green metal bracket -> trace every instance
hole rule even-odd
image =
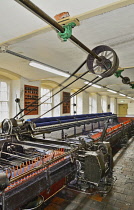
[[[118,78],[119,78],[120,76],[122,79],[126,77],[121,77],[121,73],[125,70],[124,69],[122,70],[115,71],[117,72],[113,74]],[[134,89],[134,84],[130,84],[129,82],[130,88]]]
[[[134,89],[134,84],[130,84],[131,88]]]
[[[64,25],[63,28],[64,28],[64,32],[62,33],[63,32],[58,32],[59,37],[62,39],[64,40],[62,41],[67,41],[67,39],[71,37],[72,33],[72,28],[73,28],[77,25],[73,22],[69,23],[68,25]]]
[[[117,78],[121,76],[121,74],[124,70],[125,69],[116,71],[117,72],[113,74],[117,77]]]

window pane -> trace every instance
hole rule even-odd
[[[3,101],[7,101],[8,100],[7,93],[6,91],[2,91],[1,94],[1,99],[0,100]]]
[[[47,103],[51,103],[52,101],[52,99],[50,98],[52,94],[51,91],[52,90],[46,89],[41,88],[41,93],[42,99],[41,97],[41,102],[45,102],[44,101]]]
[[[77,103],[77,99],[76,94],[75,96],[71,98],[71,115],[77,114],[77,105],[78,107]],[[76,92],[71,92],[71,95],[75,93]]]
[[[0,102],[0,121],[1,121],[6,118],[9,118],[9,113],[8,102]]]
[[[50,89],[47,89],[41,88],[41,96],[44,96],[41,98],[41,102],[45,102],[41,105],[41,114],[45,113],[46,112],[52,108],[52,99],[50,98],[52,95],[52,93]],[[52,111],[49,112],[43,116],[41,117],[48,117],[52,116]]]
[[[8,97],[8,85],[7,83],[2,81],[1,83],[0,81],[0,121],[1,121],[6,118],[9,118],[9,107],[8,102],[9,104]]]

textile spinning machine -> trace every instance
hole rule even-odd
[[[40,100],[43,97],[40,97],[18,113],[14,118],[8,119],[4,119],[1,126],[0,141],[0,203],[3,210],[27,209],[25,205],[33,199],[38,200],[38,195],[42,195],[45,200],[67,185],[72,188],[86,192],[91,189],[95,192],[107,193],[113,182],[113,161],[112,148],[119,144],[124,144],[133,134],[134,129],[133,122],[129,121],[119,124],[116,115],[109,112],[105,113],[89,114],[76,115],[52,117],[43,117],[48,111],[37,118],[25,120],[25,115],[34,110],[35,108],[29,111],[28,107],[34,104],[33,107],[41,105]],[[70,39],[81,48],[88,53],[87,59],[66,79],[60,84],[60,90],[53,94],[53,91],[51,98],[75,82],[80,79],[89,82],[69,97],[71,98],[80,93],[99,81],[113,75],[118,68],[119,64],[118,56],[114,50],[109,47],[104,45],[98,46],[91,50],[71,34],[68,36],[65,32],[65,26],[64,28],[31,2],[26,0],[15,0],[20,4],[49,24],[61,34]],[[61,138],[59,139],[46,137],[47,134],[54,133],[61,130]],[[89,71],[97,76],[91,81],[83,78]],[[78,76],[75,74],[87,63],[88,70]],[[26,57],[6,49],[6,52],[26,59]],[[53,110],[58,106],[70,99],[67,99],[52,107],[49,111]],[[43,201],[39,200],[38,205],[42,205]],[[77,133],[78,126],[81,132]],[[73,77],[73,81],[69,82]],[[64,85],[67,81],[68,85]],[[72,133],[69,133],[70,128]],[[25,110],[26,114],[23,114]]]
[[[14,119],[6,120],[8,119],[3,120],[2,125],[2,132],[0,136],[1,155],[0,160],[0,176],[1,204],[3,209],[17,209],[19,208],[39,195],[43,196],[45,200],[57,191],[67,185],[72,188],[77,190],[81,190],[85,192],[90,189],[95,192],[107,193],[113,182],[113,175],[112,171],[113,167],[113,159],[112,150],[115,146],[125,144],[133,134],[134,129],[133,122],[129,120],[123,123],[119,124],[117,120],[117,116],[111,113],[100,113],[96,114],[78,115],[73,116],[59,117],[42,118],[35,120],[33,118],[34,124],[31,119],[20,124]],[[41,134],[53,132],[56,130],[62,130],[66,129],[66,131],[72,127],[76,127],[79,126],[82,130],[81,134],[76,134],[71,137],[65,135],[62,139],[43,138]],[[90,125],[91,130],[86,130],[86,126],[88,126]]]

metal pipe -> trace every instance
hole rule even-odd
[[[22,159],[24,159],[27,160],[25,159],[31,160],[31,158],[29,158],[21,156],[14,154],[5,152],[1,152],[1,154],[4,154],[8,155]]]
[[[17,2],[27,9],[31,12],[33,13],[41,19],[46,22],[50,25],[57,30],[58,30],[63,33],[64,33],[64,28],[62,26],[49,16],[43,11],[38,7],[30,1],[28,0],[14,0]],[[70,38],[75,44],[76,44],[84,50],[90,54],[95,58],[100,61],[101,61],[101,58],[87,47],[75,37],[72,34]]]
[[[5,191],[3,189],[2,194],[2,210],[6,210],[5,205]]]

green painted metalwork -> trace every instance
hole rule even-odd
[[[121,73],[125,70],[124,69],[122,70],[115,71],[117,72],[113,74],[118,78],[121,77],[121,78],[125,78],[126,77],[122,77]],[[130,88],[134,89],[134,84],[129,83],[130,87]]]
[[[121,74],[124,70],[125,69],[116,71],[117,72],[113,74],[117,77],[117,78],[121,76]]]
[[[63,26],[64,30],[63,34],[62,32],[58,32],[59,37],[64,41],[67,41],[69,37],[70,38],[72,34],[72,28],[73,28],[77,25],[73,22],[72,22],[68,24]]]
[[[134,84],[130,84],[131,88],[134,89]]]

